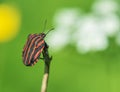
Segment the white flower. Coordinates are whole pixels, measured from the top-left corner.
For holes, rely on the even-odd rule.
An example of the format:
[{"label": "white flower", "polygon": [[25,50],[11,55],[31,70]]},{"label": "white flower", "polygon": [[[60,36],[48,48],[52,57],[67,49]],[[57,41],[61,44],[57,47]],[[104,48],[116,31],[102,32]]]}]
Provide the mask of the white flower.
[{"label": "white flower", "polygon": [[107,48],[108,44],[108,41],[106,36],[105,36],[104,32],[100,30],[99,25],[99,20],[98,22],[96,17],[92,15],[87,15],[89,16],[85,16],[84,18],[81,26],[78,26],[78,29],[76,37],[77,37],[77,47],[78,51],[85,53],[91,51],[103,50]]},{"label": "white flower", "polygon": [[100,22],[100,26],[102,31],[105,32],[106,35],[109,36],[113,36],[117,34],[115,33],[117,33],[119,29],[120,24],[119,20],[120,21],[118,16],[114,14],[111,14],[111,15],[101,18]]},{"label": "white flower", "polygon": [[79,13],[77,9],[63,9],[61,10],[56,13],[54,21],[56,25],[56,27],[63,27],[68,28],[72,26],[73,26],[76,21],[78,17]]},{"label": "white flower", "polygon": [[119,5],[113,0],[97,0],[93,5],[92,9],[94,13],[96,13],[100,15],[106,16],[107,15],[112,14],[117,12],[119,8]]},{"label": "white flower", "polygon": [[80,14],[82,13],[77,10],[79,9],[63,9],[58,12],[55,15],[54,21],[56,28],[55,26],[55,31],[51,32],[48,37],[48,42],[50,45],[54,50],[55,51],[61,50],[63,48],[67,45],[71,44],[76,46],[77,50],[81,53],[86,53],[92,51],[98,51],[105,50],[108,46],[109,40],[108,42],[108,37],[111,36],[116,36],[117,33],[116,41],[119,45],[120,43],[120,34],[117,34],[120,29],[120,21],[116,13],[118,6],[116,2],[111,0],[102,0],[95,3],[92,8],[92,12],[88,14]]},{"label": "white flower", "polygon": [[54,50],[55,51],[57,51],[61,49],[66,46],[69,42],[70,37],[68,36],[70,36],[68,32],[69,32],[69,30],[64,28],[56,28],[53,33],[52,31],[48,36],[47,39],[48,37],[47,41],[49,44]]}]

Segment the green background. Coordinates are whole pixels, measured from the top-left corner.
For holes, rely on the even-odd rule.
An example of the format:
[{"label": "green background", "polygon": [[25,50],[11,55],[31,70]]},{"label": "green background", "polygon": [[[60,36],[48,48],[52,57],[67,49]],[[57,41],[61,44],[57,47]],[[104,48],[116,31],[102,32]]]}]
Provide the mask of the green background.
[{"label": "green background", "polygon": [[[23,65],[22,58],[22,50],[24,45],[26,41],[27,35],[31,33],[37,33],[41,32],[40,30],[42,29],[44,24],[44,20],[46,19],[48,20],[47,25],[47,29],[49,29],[54,26],[52,22],[54,15],[56,11],[62,8],[67,8],[76,7],[81,9],[82,8],[85,12],[89,12],[90,10],[91,5],[93,4],[94,0],[0,0],[0,3],[13,3],[17,5],[21,11],[22,15],[22,23],[20,31],[16,38],[9,42],[4,44],[0,43],[0,92],[40,92],[40,90],[42,79],[44,68],[44,64],[41,59],[34,67],[27,67]],[[105,51],[93,52],[88,53],[83,55],[79,53],[75,50],[75,47],[70,45],[61,50],[61,51],[54,53],[51,50],[50,54],[54,57],[53,58],[51,65],[50,75],[49,79],[48,92],[120,92],[120,47],[115,44],[114,38],[109,38],[110,42],[109,46]]]}]

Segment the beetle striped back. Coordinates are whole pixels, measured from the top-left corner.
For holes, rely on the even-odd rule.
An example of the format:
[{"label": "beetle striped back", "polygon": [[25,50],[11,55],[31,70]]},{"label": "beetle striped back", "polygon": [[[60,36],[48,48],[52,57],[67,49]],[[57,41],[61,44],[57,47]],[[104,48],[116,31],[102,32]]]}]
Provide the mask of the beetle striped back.
[{"label": "beetle striped back", "polygon": [[23,58],[23,63],[27,66],[31,66],[35,64],[38,60],[39,58],[40,60],[40,55],[43,50],[45,46],[45,44],[44,37],[47,36],[43,33],[39,34],[30,34],[28,37],[27,42],[24,47],[23,50],[22,56]]}]

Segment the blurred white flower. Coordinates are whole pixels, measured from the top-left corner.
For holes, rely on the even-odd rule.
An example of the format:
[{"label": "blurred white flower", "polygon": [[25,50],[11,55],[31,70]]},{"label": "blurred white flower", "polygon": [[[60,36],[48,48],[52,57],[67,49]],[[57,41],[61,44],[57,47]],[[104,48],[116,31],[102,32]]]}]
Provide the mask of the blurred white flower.
[{"label": "blurred white flower", "polygon": [[61,27],[68,28],[72,26],[73,26],[77,19],[79,15],[79,11],[76,9],[63,9],[59,11],[55,14],[54,21],[56,25],[56,27]]},{"label": "blurred white flower", "polygon": [[119,10],[119,6],[116,2],[115,0],[98,0],[93,4],[92,8],[93,12],[100,15],[104,16],[115,13]]},{"label": "blurred white flower", "polygon": [[108,36],[115,36],[118,31],[120,30],[119,27],[120,26],[119,17],[117,15],[113,14],[111,15],[109,15],[105,17],[101,18],[99,23],[100,23],[101,30]]},{"label": "blurred white flower", "polygon": [[[75,45],[77,50],[81,53],[86,53],[92,51],[98,51],[105,50],[108,46],[109,44],[108,37],[117,35],[116,40],[117,43],[120,44],[120,19],[116,13],[118,10],[118,4],[113,0],[99,0],[94,3],[92,8],[92,12],[88,14],[83,14],[77,9],[63,9],[56,13],[55,16],[54,21],[56,28],[55,26],[55,31],[51,32],[48,37],[48,42],[50,45],[54,50],[55,51],[57,51],[70,44]],[[119,34],[116,33],[118,33],[119,31]]]},{"label": "blurred white flower", "polygon": [[71,38],[70,37],[70,33],[72,30],[71,28],[73,27],[79,15],[79,13],[77,9],[63,9],[65,10],[60,10],[59,12],[55,14],[55,17],[54,22],[56,26],[55,28],[55,32],[51,33],[48,38],[49,38],[48,40],[49,44],[53,47],[54,51],[57,51],[61,49],[65,46],[68,45]]},{"label": "blurred white flower", "polygon": [[104,33],[102,33],[104,32],[100,30],[98,21],[96,17],[92,15],[88,15],[83,18],[83,21],[81,25],[82,26],[78,26],[78,31],[76,33],[77,41],[76,39],[77,43],[76,41],[78,51],[85,53],[91,51],[103,50],[107,48],[108,44],[108,40]]},{"label": "blurred white flower", "polygon": [[61,49],[66,46],[69,42],[70,36],[68,32],[69,32],[69,30],[64,28],[59,27],[61,28],[56,28],[55,31],[50,33],[47,38],[48,38],[47,41],[52,48],[53,49],[55,50],[53,51],[57,51]]}]

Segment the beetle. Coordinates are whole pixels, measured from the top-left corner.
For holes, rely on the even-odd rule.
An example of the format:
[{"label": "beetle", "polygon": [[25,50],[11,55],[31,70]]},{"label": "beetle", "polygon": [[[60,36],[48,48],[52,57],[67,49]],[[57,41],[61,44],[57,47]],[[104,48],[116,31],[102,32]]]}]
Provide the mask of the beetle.
[{"label": "beetle", "polygon": [[37,63],[40,58],[40,56],[42,52],[44,49],[44,48],[48,48],[48,46],[44,39],[48,33],[52,30],[53,30],[53,28],[46,33],[46,34],[42,32],[43,33],[35,34],[29,34],[27,40],[26,44],[24,46],[22,54],[22,57],[24,65],[28,66],[32,66]]}]

